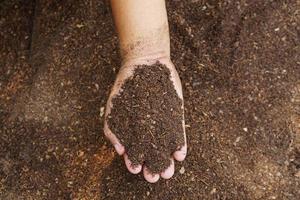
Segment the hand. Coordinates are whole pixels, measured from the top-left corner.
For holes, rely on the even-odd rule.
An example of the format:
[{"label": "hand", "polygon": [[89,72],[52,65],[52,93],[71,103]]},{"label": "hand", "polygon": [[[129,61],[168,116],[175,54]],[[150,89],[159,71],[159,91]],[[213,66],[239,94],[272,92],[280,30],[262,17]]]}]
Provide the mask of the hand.
[{"label": "hand", "polygon": [[180,79],[176,70],[173,64],[169,58],[146,58],[144,57],[140,59],[135,59],[127,61],[121,68],[117,76],[116,80],[112,89],[107,103],[105,115],[104,132],[106,136],[111,142],[119,155],[123,155],[125,163],[129,171],[134,174],[138,174],[143,169],[144,178],[148,181],[152,183],[158,181],[160,176],[165,179],[168,179],[172,177],[174,173],[174,159],[178,161],[182,161],[186,158],[187,148],[185,131],[184,122],[184,115],[182,118],[183,133],[182,137],[184,137],[184,145],[177,148],[180,149],[174,152],[170,152],[170,155],[174,155],[169,159],[171,159],[171,163],[169,167],[164,171],[159,174],[151,174],[148,170],[146,166],[140,165],[133,167],[126,153],[126,148],[121,144],[119,140],[114,133],[113,134],[108,125],[107,118],[111,111],[112,106],[112,100],[116,95],[120,93],[120,90],[126,79],[132,76],[134,71],[134,67],[138,65],[150,65],[154,64],[158,61],[166,66],[170,70],[171,76],[171,80],[174,84],[175,89],[179,97],[183,100],[182,88]]}]

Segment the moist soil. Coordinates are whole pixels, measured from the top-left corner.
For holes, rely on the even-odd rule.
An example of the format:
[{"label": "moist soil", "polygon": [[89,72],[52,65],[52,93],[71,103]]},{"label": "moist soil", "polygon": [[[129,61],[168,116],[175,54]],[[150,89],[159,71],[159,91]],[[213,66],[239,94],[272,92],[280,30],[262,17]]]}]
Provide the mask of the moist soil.
[{"label": "moist soil", "polygon": [[182,101],[178,96],[171,78],[169,69],[164,65],[157,63],[150,66],[145,65],[135,66],[133,76],[126,80],[120,91],[122,92],[112,99],[113,108],[108,118],[108,125],[111,130],[125,147],[129,159],[134,166],[144,163],[151,173],[159,173],[164,171],[170,164],[170,159],[175,151],[180,147],[184,145],[184,137],[182,121],[183,119],[183,106]]},{"label": "moist soil", "polygon": [[299,2],[295,0],[277,0],[269,1],[247,0],[226,1],[208,0],[167,1],[171,38],[172,59],[180,75],[183,86],[188,153],[185,162],[175,162],[175,176],[169,180],[160,180],[155,184],[147,183],[141,175],[132,175],[127,171],[122,158],[116,155],[111,145],[104,137],[103,130],[104,107],[111,87],[121,64],[116,37],[109,5],[106,1],[90,0],[41,1],[37,0],[20,1],[16,0],[5,0],[0,2],[0,199],[189,199],[265,199],[298,200],[300,183],[300,129],[299,103],[300,95]]}]

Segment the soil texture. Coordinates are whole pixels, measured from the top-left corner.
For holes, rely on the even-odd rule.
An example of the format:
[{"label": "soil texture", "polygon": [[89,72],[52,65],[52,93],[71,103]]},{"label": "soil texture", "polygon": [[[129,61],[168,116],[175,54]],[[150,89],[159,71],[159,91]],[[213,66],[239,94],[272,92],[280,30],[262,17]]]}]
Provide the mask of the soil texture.
[{"label": "soil texture", "polygon": [[134,72],[133,76],[126,80],[121,89],[121,93],[112,99],[113,108],[108,118],[108,124],[110,128],[120,141],[124,145],[129,158],[133,165],[145,164],[151,173],[159,173],[164,171],[170,164],[170,159],[175,151],[180,147],[184,145],[184,137],[182,121],[183,119],[183,106],[182,101],[178,96],[171,78],[169,69],[164,65],[157,63],[150,66],[145,65],[135,66]]}]

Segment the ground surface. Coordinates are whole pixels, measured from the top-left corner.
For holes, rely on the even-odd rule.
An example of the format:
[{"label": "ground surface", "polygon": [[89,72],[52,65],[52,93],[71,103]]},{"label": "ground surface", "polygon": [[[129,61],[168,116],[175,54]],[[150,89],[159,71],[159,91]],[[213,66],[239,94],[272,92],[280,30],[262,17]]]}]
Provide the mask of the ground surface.
[{"label": "ground surface", "polygon": [[186,124],[189,152],[185,162],[176,164],[176,172],[173,179],[155,184],[146,183],[141,176],[129,175],[123,163],[103,136],[103,108],[120,63],[117,47],[117,39],[114,31],[108,4],[97,0],[33,1],[1,0],[0,6],[0,199],[202,199],[299,199],[300,175],[300,119],[299,114],[300,91],[299,24],[300,6],[298,0],[266,0],[210,1],[206,0],[168,1],[168,8],[172,40],[172,57],[181,77],[184,89]]}]

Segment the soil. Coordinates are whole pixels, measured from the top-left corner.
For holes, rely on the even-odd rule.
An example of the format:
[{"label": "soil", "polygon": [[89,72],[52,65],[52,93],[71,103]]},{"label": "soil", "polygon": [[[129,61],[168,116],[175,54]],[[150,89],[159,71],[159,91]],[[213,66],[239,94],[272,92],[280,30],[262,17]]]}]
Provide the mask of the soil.
[{"label": "soil", "polygon": [[170,26],[172,59],[182,80],[185,103],[186,128],[189,154],[184,162],[177,162],[174,178],[153,184],[147,183],[141,175],[133,175],[126,171],[122,158],[116,155],[112,147],[106,140],[103,133],[103,110],[111,87],[121,64],[116,37],[109,5],[106,1],[90,0],[41,1],[37,0],[20,1],[16,0],[5,0],[0,3],[0,199],[187,199],[265,199],[298,200],[300,183],[300,77],[299,2],[295,0],[275,0],[271,1],[245,0],[227,1],[207,0],[167,1]]},{"label": "soil", "polygon": [[169,69],[164,65],[157,63],[150,66],[145,65],[135,66],[133,76],[126,80],[124,84],[121,88],[121,93],[112,99],[113,108],[108,118],[108,124],[110,128],[124,146],[129,159],[135,167],[140,164],[145,164],[151,173],[162,173],[170,164],[170,159],[175,151],[179,148],[184,145],[184,136],[182,123],[183,117],[183,109],[182,101],[177,94],[172,81]]}]

